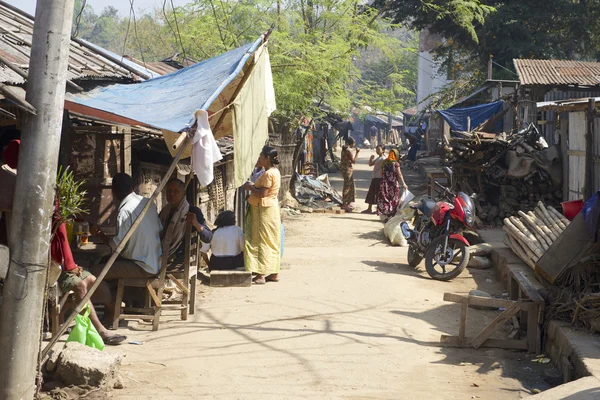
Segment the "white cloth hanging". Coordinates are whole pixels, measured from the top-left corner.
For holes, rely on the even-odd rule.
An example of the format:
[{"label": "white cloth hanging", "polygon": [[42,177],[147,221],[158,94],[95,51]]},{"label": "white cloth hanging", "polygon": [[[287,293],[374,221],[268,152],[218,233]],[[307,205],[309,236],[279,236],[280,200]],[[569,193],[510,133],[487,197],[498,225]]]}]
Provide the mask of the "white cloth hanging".
[{"label": "white cloth hanging", "polygon": [[212,132],[208,119],[208,113],[204,110],[196,110],[195,115],[196,124],[197,128],[192,139],[192,167],[196,175],[201,186],[205,187],[213,181],[214,177],[214,173],[213,168],[214,164],[222,159],[221,153]]}]

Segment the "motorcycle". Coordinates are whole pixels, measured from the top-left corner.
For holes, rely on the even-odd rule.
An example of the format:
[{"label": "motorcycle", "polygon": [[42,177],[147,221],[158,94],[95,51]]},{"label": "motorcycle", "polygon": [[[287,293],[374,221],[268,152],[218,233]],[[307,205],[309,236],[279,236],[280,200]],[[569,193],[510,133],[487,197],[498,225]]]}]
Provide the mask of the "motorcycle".
[{"label": "motorcycle", "polygon": [[[417,206],[410,206],[415,210],[413,219],[414,229],[410,229],[409,225],[405,222],[402,223],[402,231],[409,244],[408,255],[408,262],[411,267],[416,268],[424,258],[427,272],[433,279],[445,281],[453,279],[461,273],[469,262],[469,243],[462,233],[466,228],[472,228],[474,223],[474,214],[475,208],[472,198],[463,192],[456,193],[434,181],[436,185],[442,189],[442,198],[439,202],[429,198],[422,199]],[[447,167],[443,167],[448,179],[452,182],[452,171]]]}]

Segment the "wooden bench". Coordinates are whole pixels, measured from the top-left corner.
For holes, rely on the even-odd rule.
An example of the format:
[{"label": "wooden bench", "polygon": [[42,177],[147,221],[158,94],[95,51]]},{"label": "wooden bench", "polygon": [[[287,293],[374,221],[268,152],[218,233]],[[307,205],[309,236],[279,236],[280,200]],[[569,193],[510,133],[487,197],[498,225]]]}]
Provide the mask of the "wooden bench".
[{"label": "wooden bench", "polygon": [[[533,353],[539,353],[539,326],[538,322],[539,304],[528,299],[508,300],[450,293],[444,293],[444,301],[456,302],[462,304],[459,331],[458,336],[441,335],[441,343],[451,346],[462,347],[472,347],[476,349],[483,347],[495,347],[509,349],[527,350]],[[473,337],[466,337],[467,318],[469,306],[485,307],[504,310],[494,320]],[[529,317],[527,321],[527,339],[495,339],[490,337],[509,320],[521,312],[525,312]]]}]

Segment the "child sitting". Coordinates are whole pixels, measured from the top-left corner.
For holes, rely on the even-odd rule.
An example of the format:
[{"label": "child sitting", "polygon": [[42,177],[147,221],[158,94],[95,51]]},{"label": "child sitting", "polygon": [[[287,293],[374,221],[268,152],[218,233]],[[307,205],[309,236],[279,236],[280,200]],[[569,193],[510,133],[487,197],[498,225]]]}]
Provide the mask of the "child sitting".
[{"label": "child sitting", "polygon": [[244,245],[244,235],[240,227],[236,225],[235,215],[233,211],[223,211],[218,216],[215,222],[216,227],[214,231],[210,246],[212,253],[209,264],[209,270],[223,270],[244,269],[244,259],[243,255]]}]

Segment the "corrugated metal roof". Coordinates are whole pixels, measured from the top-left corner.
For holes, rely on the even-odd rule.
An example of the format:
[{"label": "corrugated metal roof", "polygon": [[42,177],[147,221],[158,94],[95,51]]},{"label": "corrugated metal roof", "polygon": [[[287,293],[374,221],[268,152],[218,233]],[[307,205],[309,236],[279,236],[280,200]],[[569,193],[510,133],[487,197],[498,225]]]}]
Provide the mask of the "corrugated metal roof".
[{"label": "corrugated metal roof", "polygon": [[[24,71],[28,72],[34,21],[32,16],[0,0],[0,54],[7,62]],[[95,80],[99,79],[139,81],[143,78],[134,71],[129,70],[113,62],[101,55],[90,46],[83,42],[71,40],[68,73],[68,80]],[[0,82],[11,84],[23,84],[24,80],[20,75],[0,63]]]},{"label": "corrugated metal roof", "polygon": [[593,86],[600,86],[600,63],[566,60],[543,60],[513,59],[514,65],[522,85],[543,85],[547,86],[566,85]]}]

